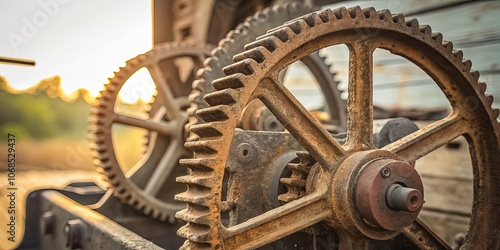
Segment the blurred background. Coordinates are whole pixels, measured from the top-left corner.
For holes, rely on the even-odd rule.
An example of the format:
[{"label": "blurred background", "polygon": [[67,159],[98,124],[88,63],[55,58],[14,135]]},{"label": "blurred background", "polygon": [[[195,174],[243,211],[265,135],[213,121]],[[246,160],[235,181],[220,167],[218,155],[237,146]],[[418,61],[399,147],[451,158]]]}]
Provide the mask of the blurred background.
[{"label": "blurred background", "polygon": [[[89,149],[86,142],[88,109],[109,77],[127,60],[147,51],[152,47],[152,22],[151,2],[138,0],[117,1],[46,1],[31,0],[27,1],[1,1],[0,6],[0,56],[31,59],[36,61],[35,67],[0,64],[0,134],[5,135],[9,132],[17,135],[17,154],[18,170],[41,168],[59,169],[72,168],[93,170]],[[124,102],[130,104],[143,101],[140,96],[122,96]],[[2,143],[0,151],[5,151],[6,145]],[[6,136],[1,136],[0,141],[6,141]],[[1,168],[5,170],[7,164],[1,164]],[[6,161],[1,155],[0,161]]]}]

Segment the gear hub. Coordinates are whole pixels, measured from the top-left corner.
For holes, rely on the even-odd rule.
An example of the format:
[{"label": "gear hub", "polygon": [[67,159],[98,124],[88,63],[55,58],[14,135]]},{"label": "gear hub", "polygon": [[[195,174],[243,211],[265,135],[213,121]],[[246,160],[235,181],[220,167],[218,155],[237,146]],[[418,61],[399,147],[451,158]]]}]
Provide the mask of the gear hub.
[{"label": "gear hub", "polygon": [[396,230],[412,222],[417,216],[423,204],[423,187],[422,182],[418,174],[410,164],[400,161],[392,159],[380,159],[369,163],[362,167],[359,173],[355,187],[355,196],[356,206],[363,218],[369,223],[375,226],[388,230]]}]

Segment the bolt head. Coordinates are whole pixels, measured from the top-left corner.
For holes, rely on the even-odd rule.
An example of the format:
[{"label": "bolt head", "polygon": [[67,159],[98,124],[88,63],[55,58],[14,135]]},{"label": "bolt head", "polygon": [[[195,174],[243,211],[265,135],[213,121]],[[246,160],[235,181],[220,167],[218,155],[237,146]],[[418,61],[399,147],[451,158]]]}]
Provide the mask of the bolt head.
[{"label": "bolt head", "polygon": [[385,167],[381,170],[381,175],[383,178],[387,178],[390,177],[391,173],[391,170],[389,168]]},{"label": "bolt head", "polygon": [[84,227],[83,222],[79,219],[72,219],[74,220],[69,220],[65,225],[63,229],[66,239],[66,247],[70,248],[71,249],[75,249],[82,248],[82,235],[84,231]]},{"label": "bolt head", "polygon": [[40,227],[41,233],[45,235],[52,234],[54,230],[55,222],[55,216],[53,212],[51,211],[46,211],[48,212],[44,212],[41,218],[40,223]]}]

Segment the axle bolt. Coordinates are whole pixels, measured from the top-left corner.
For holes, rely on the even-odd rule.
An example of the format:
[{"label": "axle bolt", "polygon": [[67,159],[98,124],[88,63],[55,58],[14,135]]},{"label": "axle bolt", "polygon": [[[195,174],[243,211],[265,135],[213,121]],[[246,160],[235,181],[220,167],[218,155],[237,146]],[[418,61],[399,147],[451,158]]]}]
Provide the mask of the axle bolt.
[{"label": "axle bolt", "polygon": [[391,173],[391,170],[389,168],[385,167],[381,170],[381,175],[383,178],[387,178],[390,177]]},{"label": "axle bolt", "polygon": [[85,231],[83,222],[79,219],[72,219],[74,220],[69,220],[65,225],[63,230],[66,238],[66,247],[70,248],[71,249],[76,249],[81,248],[83,247],[82,242],[83,235],[84,231]]},{"label": "axle bolt", "polygon": [[54,232],[55,222],[55,216],[53,212],[51,211],[47,211],[42,214],[42,217],[40,221],[40,229],[42,234],[45,235],[51,234]]},{"label": "axle bolt", "polygon": [[419,190],[411,188],[404,187],[399,184],[393,184],[387,189],[386,199],[387,205],[391,208],[397,210],[411,212],[415,212],[419,210],[423,204],[422,194]]}]

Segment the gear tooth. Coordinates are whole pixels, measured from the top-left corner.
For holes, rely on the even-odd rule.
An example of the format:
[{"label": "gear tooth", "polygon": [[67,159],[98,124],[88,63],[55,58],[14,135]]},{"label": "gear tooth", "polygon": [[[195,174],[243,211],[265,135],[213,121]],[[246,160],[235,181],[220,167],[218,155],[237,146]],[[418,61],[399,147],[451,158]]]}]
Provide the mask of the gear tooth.
[{"label": "gear tooth", "polygon": [[126,62],[127,65],[130,66],[134,67],[138,65],[139,63],[139,61],[135,58],[133,58],[127,61]]},{"label": "gear tooth", "polygon": [[492,95],[486,94],[485,97],[488,104],[488,106],[489,106],[491,107],[493,103],[494,99],[494,97]]},{"label": "gear tooth", "polygon": [[453,52],[453,43],[450,41],[444,41],[442,44],[445,49],[449,55],[450,54]]},{"label": "gear tooth", "polygon": [[158,210],[154,209],[153,208],[150,216],[155,219],[158,219],[159,218],[160,212]]},{"label": "gear tooth", "polygon": [[204,100],[209,104],[212,106],[223,105],[230,105],[235,103],[239,98],[240,92],[237,90],[229,88],[230,89],[225,89],[210,93],[206,95],[205,94]]},{"label": "gear tooth", "polygon": [[296,194],[292,193],[288,193],[290,192],[283,194],[282,194],[278,196],[278,200],[282,201],[283,202],[288,203],[299,198],[300,198],[300,196]]},{"label": "gear tooth", "polygon": [[190,174],[192,175],[181,176],[176,178],[176,182],[191,185],[197,185],[204,188],[210,188],[213,183],[213,179],[214,177],[212,174],[208,175],[196,175]]},{"label": "gear tooth", "polygon": [[364,8],[362,11],[365,18],[370,18],[374,19],[378,18],[378,15],[376,9],[373,7],[367,7],[369,8]]},{"label": "gear tooth", "polygon": [[217,90],[220,90],[230,88],[240,88],[244,86],[243,83],[244,82],[246,77],[243,73],[237,73],[232,75],[221,78],[218,79],[212,82],[213,87]]},{"label": "gear tooth", "polygon": [[[114,98],[115,93],[116,93],[115,91],[111,90],[113,88],[108,85],[107,90],[108,91],[103,92],[101,96],[101,98],[107,102],[112,102]],[[105,105],[108,106],[103,102],[98,102],[99,106],[102,107]]]},{"label": "gear tooth", "polygon": [[495,119],[499,119],[498,118],[500,114],[500,110],[496,108],[494,109],[492,109],[493,118]]},{"label": "gear tooth", "polygon": [[224,131],[225,124],[221,122],[213,122],[209,124],[196,124],[191,126],[191,131],[197,135],[201,138],[207,138],[218,137],[222,136],[222,132],[220,131]]},{"label": "gear tooth", "polygon": [[300,180],[296,179],[288,178],[281,178],[280,181],[282,183],[291,186],[301,187],[305,187],[306,183],[306,181],[301,179]]},{"label": "gear tooth", "polygon": [[355,6],[348,8],[349,16],[352,18],[360,17],[364,16],[364,14],[360,6]]},{"label": "gear tooth", "polygon": [[91,129],[94,130],[95,125],[102,125],[106,123],[99,117],[92,115],[87,118],[87,120],[88,124],[93,125]]},{"label": "gear tooth", "polygon": [[327,8],[329,9],[325,9],[318,12],[319,16],[321,19],[323,23],[327,23],[333,20],[337,20],[336,19],[334,12],[331,9]]},{"label": "gear tooth", "polygon": [[453,50],[453,55],[456,59],[457,63],[461,63],[463,60],[463,52],[460,50],[455,50],[454,52]]},{"label": "gear tooth", "polygon": [[216,163],[214,159],[200,158],[193,158],[189,159],[180,159],[179,163],[183,166],[191,169],[194,171],[198,171],[211,172],[216,164]]},{"label": "gear tooth", "polygon": [[419,28],[419,30],[427,36],[431,36],[432,34],[432,28],[428,25],[420,25]]},{"label": "gear tooth", "polygon": [[471,72],[470,70],[470,73],[472,77],[474,82],[478,82],[480,75],[479,71],[472,70]]},{"label": "gear tooth", "polygon": [[187,202],[185,203],[194,204],[200,206],[208,207],[208,203],[210,199],[211,196],[208,189],[204,191],[200,190],[201,189],[198,189],[194,190],[189,190],[185,192],[175,195],[174,199],[178,201]]},{"label": "gear tooth", "polygon": [[177,221],[175,217],[171,215],[163,214],[162,214],[160,218],[159,217],[160,221],[167,221],[172,224],[173,224]]},{"label": "gear tooth", "polygon": [[392,19],[392,15],[390,11],[386,9],[382,9],[384,10],[377,11],[378,16],[379,20],[385,20],[383,21],[390,20]]},{"label": "gear tooth", "polygon": [[309,27],[313,27],[317,25],[322,24],[323,22],[321,18],[318,14],[317,12],[313,12],[309,14],[302,17],[302,19],[306,22]]},{"label": "gear tooth", "polygon": [[472,66],[472,62],[469,60],[463,60],[462,63],[464,65],[466,73],[467,72],[469,72],[471,70]]},{"label": "gear tooth", "polygon": [[[308,23],[304,20],[306,19],[297,18],[299,19],[296,19],[285,24],[296,34],[300,34],[304,29],[307,29],[308,25]],[[278,29],[277,27],[276,29]]]},{"label": "gear tooth", "polygon": [[[177,233],[180,237],[187,238],[190,242],[191,245],[187,248],[185,249],[205,249],[205,248],[198,248],[201,246],[205,246],[208,244],[205,242],[210,242],[211,238],[210,232],[211,232],[210,228],[208,226],[191,223],[189,223],[178,229]],[[199,244],[201,243],[206,243],[204,244]],[[206,249],[210,249],[211,248],[207,248]]]},{"label": "gear tooth", "polygon": [[208,225],[210,222],[208,209],[205,211],[193,210],[189,211],[188,209],[184,209],[182,210],[177,212],[175,216],[177,218],[187,222],[199,224]]},{"label": "gear tooth", "polygon": [[160,213],[158,217],[158,220],[163,221],[167,221],[172,224],[176,222],[176,220],[174,216],[170,216],[165,213]]},{"label": "gear tooth", "polygon": [[250,58],[254,60],[258,63],[260,63],[264,62],[265,58],[266,58],[264,54],[266,50],[262,50],[261,48],[263,47],[259,47],[249,50],[245,51],[235,55],[233,58],[234,61],[237,62]]},{"label": "gear tooth", "polygon": [[[93,150],[98,152],[101,153],[107,151],[107,147],[104,145],[100,143],[95,143],[91,146],[90,146]],[[105,159],[101,159],[99,160],[103,160]]]},{"label": "gear tooth", "polygon": [[[193,102],[198,99],[196,98],[199,98],[201,94],[201,92],[198,88],[194,88],[193,86],[193,90],[188,97],[188,100],[191,104],[190,108],[188,110],[198,106],[198,103]],[[197,80],[197,82],[203,82],[203,80]],[[204,84],[206,83],[201,83]]]},{"label": "gear tooth", "polygon": [[342,7],[335,9],[334,12],[335,15],[338,20],[345,18],[350,17],[350,15],[347,9],[348,8],[346,8],[342,6]]},{"label": "gear tooth", "polygon": [[223,72],[227,75],[229,75],[237,73],[241,73],[245,75],[252,75],[254,72],[254,67],[255,69],[258,65],[258,64],[255,60],[248,58],[241,61],[234,63],[223,68]]},{"label": "gear tooth", "polygon": [[116,80],[113,80],[113,81],[106,85],[106,93],[109,93],[111,95],[115,95],[111,93],[115,93],[119,90],[119,86],[116,82]]},{"label": "gear tooth", "polygon": [[208,250],[212,249],[210,245],[210,244],[197,243],[195,242],[189,241],[185,241],[183,245],[178,249],[181,250],[190,250],[195,249],[204,250]]},{"label": "gear tooth", "polygon": [[269,36],[271,37],[266,37],[250,43],[244,46],[245,51],[246,50],[249,50],[260,46],[265,47],[268,51],[272,53],[273,52],[276,50],[277,46],[279,46],[283,43],[281,40],[274,36]]},{"label": "gear tooth", "polygon": [[309,165],[316,163],[315,159],[306,151],[299,151],[296,153],[299,158],[301,163]]},{"label": "gear tooth", "polygon": [[197,72],[199,76],[205,76],[206,71],[211,71],[214,65],[218,65],[220,62],[218,59],[219,54],[223,54],[224,52],[222,49],[218,48],[219,49],[214,49],[212,52],[212,56],[208,58],[204,61],[204,68],[202,68]]},{"label": "gear tooth", "polygon": [[231,106],[225,105],[220,105],[218,106],[210,107],[203,109],[197,111],[196,114],[202,119],[206,122],[221,121],[226,120],[229,118],[227,114],[231,113]]},{"label": "gear tooth", "polygon": [[443,42],[443,37],[441,33],[435,32],[436,33],[432,33],[431,37],[439,44],[442,44]]},{"label": "gear tooth", "polygon": [[415,30],[419,30],[420,26],[418,20],[414,18],[411,19],[406,21],[406,26],[411,28]]},{"label": "gear tooth", "polygon": [[394,23],[403,24],[405,24],[405,17],[401,14],[393,14],[392,17]]},{"label": "gear tooth", "polygon": [[91,107],[89,111],[89,114],[92,115],[103,116],[104,114],[104,112],[100,109],[96,106],[98,105],[95,105]]},{"label": "gear tooth", "polygon": [[486,83],[482,82],[478,82],[478,84],[477,85],[480,92],[480,93],[484,94],[486,91],[487,87]]},{"label": "gear tooth", "polygon": [[202,140],[198,141],[185,142],[185,147],[197,153],[208,154],[213,154],[217,153],[216,146],[216,145],[221,142],[218,141],[208,140]]},{"label": "gear tooth", "polygon": [[270,37],[276,37],[283,43],[285,43],[289,41],[291,37],[292,37],[296,34],[295,33],[292,29],[287,26],[283,26],[277,29],[273,30],[272,30],[264,35],[257,37],[257,40],[259,40]]},{"label": "gear tooth", "polygon": [[299,163],[289,163],[288,165],[287,163],[287,168],[293,171],[295,171],[306,174],[310,172],[310,167],[308,165]]}]

